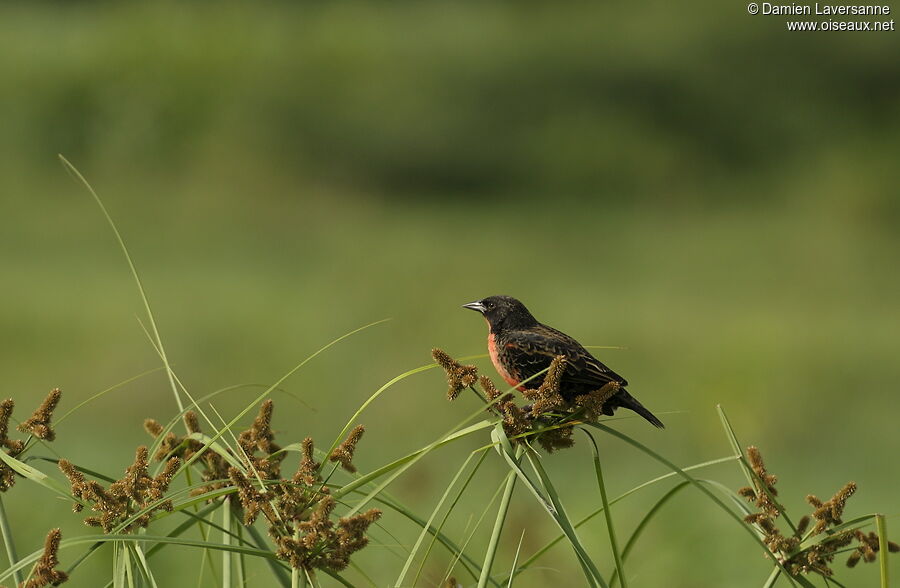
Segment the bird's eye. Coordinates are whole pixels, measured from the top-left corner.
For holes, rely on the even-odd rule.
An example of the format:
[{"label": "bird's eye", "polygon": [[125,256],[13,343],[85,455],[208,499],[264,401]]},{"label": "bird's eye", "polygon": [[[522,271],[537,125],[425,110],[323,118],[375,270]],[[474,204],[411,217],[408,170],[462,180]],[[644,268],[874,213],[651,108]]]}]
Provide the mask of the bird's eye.
[{"label": "bird's eye", "polygon": [[493,309],[494,307],[494,303],[490,301],[486,301],[488,302],[485,302],[485,308],[488,309]]}]

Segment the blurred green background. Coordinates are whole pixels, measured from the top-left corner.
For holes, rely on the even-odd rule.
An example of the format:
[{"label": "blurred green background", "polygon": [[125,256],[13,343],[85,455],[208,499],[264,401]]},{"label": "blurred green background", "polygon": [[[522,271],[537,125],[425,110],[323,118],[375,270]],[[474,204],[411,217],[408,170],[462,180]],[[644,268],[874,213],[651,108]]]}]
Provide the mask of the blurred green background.
[{"label": "blurred green background", "polygon": [[[311,434],[324,446],[365,398],[391,377],[429,361],[433,345],[460,356],[485,352],[482,319],[458,305],[496,292],[518,296],[542,319],[590,344],[622,346],[598,355],[631,382],[631,391],[668,424],[662,433],[633,418],[615,425],[684,466],[729,454],[714,409],[725,405],[743,443],[760,445],[791,513],[806,512],[805,494],[829,496],[849,479],[861,486],[847,513],[886,512],[897,535],[900,349],[900,55],[897,33],[786,33],[781,17],[749,16],[743,4],[703,1],[672,3],[651,0],[640,3],[341,3],[301,6],[292,3],[58,2],[6,3],[0,8],[0,168],[2,271],[0,275],[0,371],[22,419],[52,386],[64,389],[62,410],[113,384],[159,365],[136,319],[142,307],[119,250],[89,194],[69,178],[55,157],[62,152],[94,183],[126,238],[150,296],[170,358],[181,378],[197,395],[236,383],[271,383],[319,346],[362,324],[388,316],[394,320],[355,336],[317,358],[286,384],[293,397],[277,394],[275,424],[283,444]],[[646,532],[627,567],[634,587],[759,586],[770,568],[744,532],[700,498],[686,494]],[[176,406],[159,372],[105,397],[59,427],[55,449],[83,466],[116,474],[131,461],[144,417],[171,418]],[[468,397],[447,406],[442,374],[431,370],[395,386],[362,416],[368,428],[356,461],[366,471],[429,442],[477,408]],[[4,497],[22,553],[37,550],[48,527],[61,525],[66,537],[89,533],[65,504],[22,481]],[[433,455],[394,485],[396,495],[427,514],[468,451],[487,442],[487,436]],[[599,505],[587,445],[583,442],[547,461],[575,518]],[[393,514],[357,560],[382,586],[392,581],[417,531]],[[508,571],[522,528],[526,555],[555,535],[553,525],[520,487],[497,568]],[[615,495],[663,471],[614,439],[602,438],[606,477]],[[561,547],[519,580],[522,587],[581,581],[572,553]],[[506,467],[492,454],[475,489],[452,523],[457,538],[500,481]],[[165,555],[159,573],[165,586],[196,586],[197,558],[184,552]],[[664,485],[627,499],[615,512],[620,535],[627,536]],[[589,548],[612,570],[603,523],[597,519],[582,531]],[[107,560],[98,556],[69,585],[94,586],[109,575]],[[850,586],[874,585],[875,565],[845,571],[841,560],[835,567]],[[243,390],[221,397],[216,407],[233,415],[256,393]],[[702,474],[738,488],[744,479],[731,464]],[[438,551],[427,574],[433,584],[450,561]],[[473,538],[474,554],[488,541],[490,521]],[[266,571],[258,568],[255,585],[266,585]]]}]

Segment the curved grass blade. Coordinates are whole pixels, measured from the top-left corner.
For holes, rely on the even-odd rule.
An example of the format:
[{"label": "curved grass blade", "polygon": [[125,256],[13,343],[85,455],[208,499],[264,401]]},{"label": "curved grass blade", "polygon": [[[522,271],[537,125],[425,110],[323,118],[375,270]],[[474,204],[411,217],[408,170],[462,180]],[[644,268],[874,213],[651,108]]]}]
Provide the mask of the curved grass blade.
[{"label": "curved grass blade", "polygon": [[[599,429],[617,438],[638,449],[675,472],[688,481],[710,499],[740,525],[740,527],[748,532],[756,543],[762,547],[772,560],[778,563],[779,567],[784,567],[751,527],[744,522],[742,518],[738,515],[716,496],[690,475],[670,461],[634,439],[600,423],[587,422],[583,425]],[[793,583],[795,581],[808,588],[814,588],[812,584],[802,576],[793,577],[785,570],[786,577]]]},{"label": "curved grass blade", "polygon": [[173,377],[173,373],[164,349],[157,325],[141,280],[127,247],[114,221],[96,192],[91,185],[72,163],[60,154],[58,156],[63,165],[76,179],[82,183],[97,203],[112,230],[125,257],[141,298],[165,367],[174,396],[179,410],[183,410],[183,404]]},{"label": "curved grass blade", "polygon": [[[384,475],[417,459],[432,450],[488,427],[494,424],[487,421],[482,421],[446,436],[427,446],[413,452],[354,480],[346,485],[334,491],[333,496],[338,499]],[[369,494],[373,496],[378,493],[374,492]],[[380,492],[382,487],[376,488]]]},{"label": "curved grass blade", "polygon": [[[323,346],[306,358],[276,381],[235,416],[232,420],[228,422],[226,427],[218,430],[211,438],[211,441],[217,441],[224,434],[226,430],[235,425],[238,421],[249,413],[252,409],[275,389],[279,387],[282,383],[313,359],[337,343],[355,334],[373,326],[383,323],[391,319],[382,319],[360,327],[342,335]],[[204,454],[208,446],[199,450],[189,459],[184,462],[179,469],[179,472],[189,467]]]},{"label": "curved grass blade", "polygon": [[615,572],[617,572],[623,588],[627,588],[626,579],[624,572],[623,556],[620,554],[606,489],[603,478],[602,469],[599,454],[599,449],[593,435],[586,430],[581,429],[590,439],[592,446],[594,467],[600,492],[602,504],[606,521],[611,550],[613,553],[615,565]]},{"label": "curved grass blade", "polygon": [[[415,586],[420,578],[426,562],[436,541],[443,536],[442,530],[444,526],[474,477],[476,473],[486,458],[488,453],[476,451],[471,454],[480,453],[479,460],[472,469],[464,483],[460,487],[453,501],[445,513],[435,532],[434,528],[429,526],[423,525],[423,529],[427,529],[432,536],[432,538],[421,561],[414,579],[413,584]],[[473,568],[477,569],[477,565],[467,554],[462,552],[454,545],[452,548],[448,546],[449,550],[454,553],[458,553],[460,557],[460,561],[467,572],[472,576],[473,580],[477,580],[478,576],[466,563],[470,563]]]},{"label": "curved grass blade", "polygon": [[164,367],[157,367],[139,374],[131,377],[92,395],[79,403],[58,418],[54,418],[57,426],[78,410],[97,399],[128,384],[147,376],[165,369]]},{"label": "curved grass blade", "polygon": [[476,454],[471,453],[457,471],[434,508],[418,536],[394,584],[395,588],[400,588],[423,542],[428,529],[432,524],[434,520],[456,483]]},{"label": "curved grass blade", "polygon": [[[462,546],[463,551],[467,547],[472,538],[482,523],[485,517],[505,487],[505,479],[498,487],[490,499],[486,504],[474,526],[464,542]],[[450,564],[447,569],[441,581],[441,585],[449,578],[455,566],[459,561],[459,553]],[[500,586],[493,578],[488,579],[496,586]],[[466,527],[468,529],[468,522]]]},{"label": "curved grass blade", "polygon": [[[478,588],[485,588],[487,584],[490,573],[499,545],[499,541],[505,522],[516,481],[519,476],[514,468],[508,473],[503,492],[492,532],[486,552],[478,583]],[[501,439],[505,439],[508,447],[509,443],[505,436],[502,426],[499,422],[491,433],[492,439],[501,444]],[[521,462],[524,451],[524,444],[516,447],[514,456],[509,459],[517,465]],[[506,445],[501,450],[506,458]]]},{"label": "curved grass blade", "polygon": [[887,557],[889,551],[886,526],[886,517],[882,514],[875,514],[876,533],[878,534],[880,548],[879,551],[879,560],[881,588],[889,588],[889,571]]},{"label": "curved grass blade", "polygon": [[[346,436],[364,410],[382,394],[395,384],[411,376],[428,370],[435,369],[439,367],[436,363],[432,362],[431,363],[414,368],[396,376],[387,382],[366,399],[354,413],[337,436],[326,454],[330,454]],[[464,361],[487,357],[486,353],[477,355],[467,356],[459,358],[460,361]]]},{"label": "curved grass blade", "polygon": [[[677,472],[669,472],[634,487],[615,498],[610,501],[610,505],[615,504],[642,489],[666,479],[678,476]],[[519,568],[517,572],[523,571],[529,567],[538,559],[556,545],[566,538],[565,534],[560,534],[529,557]],[[733,461],[737,458],[729,455],[729,457],[716,459],[685,467],[683,471],[689,471]],[[601,507],[579,520],[574,526],[578,528],[585,524],[604,511],[603,507]]]},{"label": "curved grass blade", "polygon": [[[235,553],[242,553],[249,556],[273,560],[277,557],[271,551],[236,545],[227,545],[211,542],[174,537],[145,535],[107,534],[76,537],[62,540],[60,544],[60,549],[86,544],[115,542],[119,541],[141,543],[149,542],[154,543],[169,543],[187,547],[204,548],[215,550],[225,550]],[[20,560],[16,565],[9,568],[0,573],[0,582],[8,579],[15,572],[35,563],[43,554],[43,548]]]},{"label": "curved grass blade", "polygon": [[566,536],[575,551],[590,586],[598,585],[604,588],[608,586],[593,561],[588,555],[581,542],[563,507],[562,503],[549,477],[540,462],[540,458],[530,449],[527,454],[531,465],[547,492],[548,497],[557,514],[548,511]]},{"label": "curved grass blade", "polygon": [[72,496],[68,491],[61,483],[29,465],[15,458],[10,456],[4,451],[0,451],[0,459],[8,466],[20,475],[48,489],[67,500],[86,505],[83,500]]},{"label": "curved grass blade", "polygon": [[[652,506],[639,523],[626,543],[622,551],[622,559],[625,560],[630,553],[640,536],[649,523],[669,500],[670,500],[680,491],[691,484],[687,481],[682,481],[677,484],[668,491]],[[615,570],[609,582],[611,587],[615,584],[619,576],[619,570]]]},{"label": "curved grass blade", "polygon": [[[10,567],[14,566],[18,560],[13,537],[6,513],[2,495],[0,495],[0,530],[3,540]],[[24,583],[20,572],[16,572],[14,576],[14,580],[17,586]],[[4,452],[1,448],[0,452]]]},{"label": "curved grass blade", "polygon": [[520,540],[517,547],[507,585],[507,588],[512,588],[516,568],[518,564],[518,560],[520,555],[525,533],[525,529],[524,528],[520,536]]},{"label": "curved grass blade", "polygon": [[740,458],[739,463],[750,488],[760,489],[765,492],[768,498],[778,509],[782,517],[795,535],[797,531],[797,528],[787,513],[785,509],[774,495],[769,489],[768,485],[761,480],[757,474],[750,466],[723,407],[719,403],[716,407],[721,421],[727,437],[736,455]]}]

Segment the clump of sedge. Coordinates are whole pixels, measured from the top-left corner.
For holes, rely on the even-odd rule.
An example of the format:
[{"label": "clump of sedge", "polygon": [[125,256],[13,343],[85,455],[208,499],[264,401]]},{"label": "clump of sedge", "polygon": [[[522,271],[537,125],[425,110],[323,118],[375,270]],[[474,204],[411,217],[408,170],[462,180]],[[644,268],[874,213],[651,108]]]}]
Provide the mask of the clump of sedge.
[{"label": "clump of sedge", "polygon": [[[51,426],[52,413],[58,404],[61,397],[61,391],[57,388],[52,390],[32,415],[17,427],[19,431],[28,433],[39,439],[50,441],[55,440],[55,433]],[[9,457],[16,457],[26,449],[26,442],[21,440],[13,440],[8,438],[10,421],[14,408],[14,402],[11,398],[0,402],[0,451],[4,451]],[[4,492],[15,485],[17,477],[16,472],[4,462],[0,461],[0,492]]]},{"label": "clump of sedge", "polygon": [[[316,568],[339,572],[349,565],[351,555],[368,544],[367,528],[381,516],[380,510],[374,509],[349,517],[335,519],[333,512],[337,504],[322,476],[322,464],[315,459],[313,439],[307,437],[301,444],[301,458],[297,470],[289,480],[281,477],[281,464],[286,454],[276,442],[271,422],[274,407],[271,400],[266,400],[250,427],[237,436],[240,455],[222,455],[204,443],[196,415],[189,411],[185,416],[185,424],[189,434],[183,438],[170,432],[161,439],[157,460],[173,455],[187,460],[202,452],[197,461],[203,468],[203,479],[208,483],[195,493],[203,494],[218,489],[231,487],[236,490],[231,507],[243,513],[243,522],[249,526],[262,517],[268,525],[269,534],[277,547],[276,556],[311,574]],[[357,471],[352,462],[357,445],[366,429],[360,424],[327,457],[351,473]],[[155,420],[147,420],[144,428],[157,439],[163,434],[164,428]],[[236,459],[243,465],[239,468],[233,465]]]},{"label": "clump of sedge", "polygon": [[[856,541],[859,545],[851,554],[847,563],[851,568],[861,560],[874,561],[878,546],[878,537],[873,533],[867,535],[858,529],[831,530],[842,523],[843,512],[848,499],[857,491],[857,485],[850,481],[826,502],[813,495],[807,496],[807,501],[815,509],[811,516],[804,516],[799,520],[795,530],[790,536],[785,536],[775,524],[774,520],[784,513],[784,507],[775,500],[777,477],[768,472],[758,449],[752,446],[747,449],[750,466],[754,474],[753,487],[743,487],[737,493],[756,505],[759,511],[745,517],[745,521],[756,526],[762,532],[765,543],[791,575],[815,573],[825,577],[833,576],[831,565],[838,551]],[[800,545],[814,537],[820,537],[816,542],[802,549]],[[898,551],[896,544],[890,543],[889,549]],[[814,519],[816,523],[810,531],[809,526]]]},{"label": "clump of sedge", "polygon": [[101,527],[105,532],[130,533],[138,528],[148,526],[153,513],[159,510],[172,511],[172,502],[163,498],[181,462],[179,458],[174,457],[169,460],[161,473],[152,478],[148,473],[148,450],[146,446],[139,446],[136,451],[134,463],[126,469],[123,477],[106,488],[96,481],[87,479],[72,463],[64,459],[58,462],[59,467],[69,480],[73,496],[81,501],[73,504],[73,511],[80,512],[86,504],[90,504],[93,511],[99,514],[87,517],[84,522],[89,526]]}]

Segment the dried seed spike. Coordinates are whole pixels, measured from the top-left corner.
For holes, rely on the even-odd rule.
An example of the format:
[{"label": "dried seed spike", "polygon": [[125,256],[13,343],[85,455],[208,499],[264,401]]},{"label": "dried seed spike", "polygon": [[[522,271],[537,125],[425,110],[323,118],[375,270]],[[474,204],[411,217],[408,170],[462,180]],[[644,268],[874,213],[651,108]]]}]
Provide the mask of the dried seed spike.
[{"label": "dried seed spike", "polygon": [[159,422],[151,418],[147,418],[144,422],[144,428],[147,433],[151,435],[154,439],[158,437],[163,432],[164,428]]},{"label": "dried seed spike", "polygon": [[565,355],[557,355],[551,362],[544,380],[541,385],[547,395],[559,393],[562,377],[564,374],[567,362]]},{"label": "dried seed spike", "polygon": [[318,478],[318,472],[320,464],[314,457],[314,446],[312,437],[306,437],[301,444],[302,457],[297,470],[291,481],[296,484],[304,484],[311,487],[315,484]]},{"label": "dried seed spike", "polygon": [[0,442],[4,442],[7,440],[9,420],[12,414],[14,407],[14,399],[7,399],[0,402]]},{"label": "dried seed spike", "polygon": [[19,431],[26,432],[32,434],[36,437],[43,440],[52,441],[55,439],[55,433],[51,426],[52,414],[59,402],[61,397],[61,390],[58,388],[53,388],[41,404],[29,418],[17,427]]},{"label": "dried seed spike", "polygon": [[328,459],[333,462],[340,462],[341,466],[347,471],[353,473],[357,471],[352,461],[356,446],[365,431],[364,425],[357,425],[350,433],[345,441],[335,448]]},{"label": "dried seed spike", "polygon": [[199,423],[198,417],[196,411],[190,410],[184,413],[183,419],[186,429],[191,433],[202,433]]},{"label": "dried seed spike", "polygon": [[473,365],[464,365],[459,363],[442,350],[435,347],[432,351],[432,357],[445,371],[448,383],[448,390],[447,395],[449,400],[454,400],[463,389],[474,384],[477,379],[477,368]]},{"label": "dried seed spike", "polygon": [[492,380],[488,376],[482,375],[479,379],[480,385],[489,401],[492,401],[499,397],[501,393],[496,387]]},{"label": "dried seed spike", "polygon": [[857,490],[857,486],[854,481],[849,482],[835,494],[829,502],[831,503],[831,516],[834,521],[839,524],[847,501]]},{"label": "dried seed spike", "polygon": [[59,565],[58,554],[59,545],[61,540],[61,533],[59,528],[50,531],[46,537],[43,554],[36,564],[29,580],[22,584],[22,588],[41,588],[52,585],[55,586],[63,583],[68,580],[68,576],[64,571],[53,569]]}]

